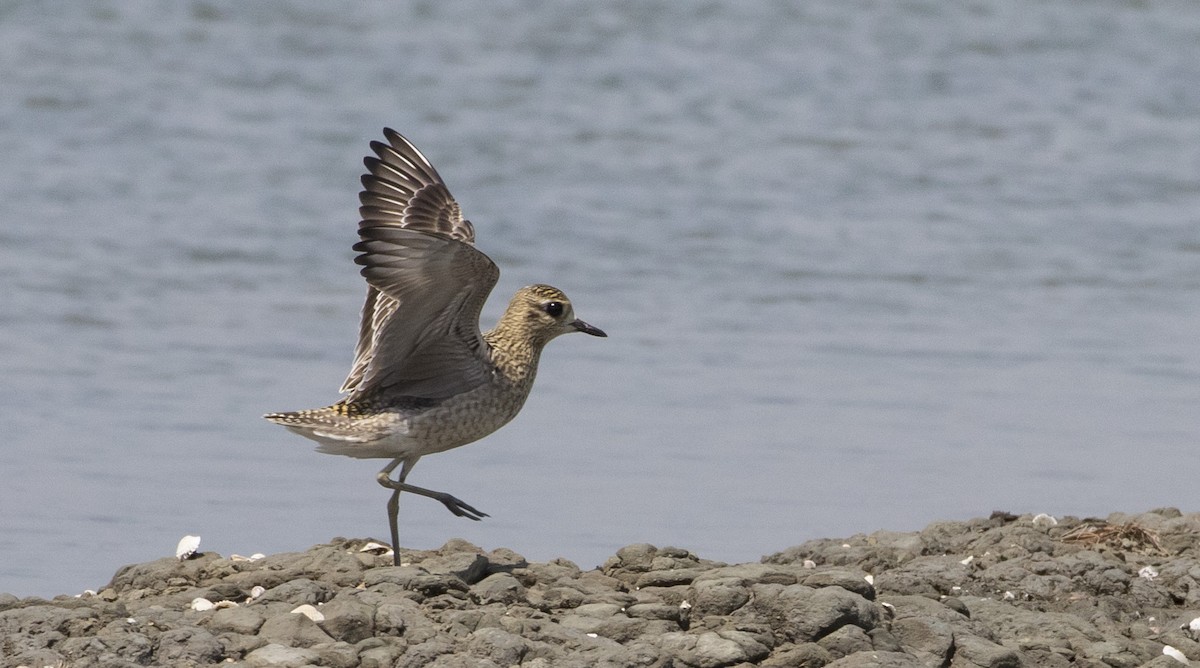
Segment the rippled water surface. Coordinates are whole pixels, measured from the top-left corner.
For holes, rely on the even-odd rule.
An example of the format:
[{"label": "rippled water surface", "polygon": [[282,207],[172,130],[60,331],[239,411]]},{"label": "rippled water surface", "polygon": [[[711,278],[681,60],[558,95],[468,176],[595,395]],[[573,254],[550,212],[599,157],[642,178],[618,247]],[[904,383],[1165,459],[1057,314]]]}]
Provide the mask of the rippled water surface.
[{"label": "rippled water surface", "polygon": [[381,463],[329,457],[259,415],[331,403],[350,363],[363,287],[352,261],[360,159],[385,124],[408,134],[437,165],[503,273],[484,320],[490,324],[519,285],[549,281],[572,295],[579,316],[607,330],[611,338],[565,337],[549,347],[531,400],[515,423],[475,445],[421,461],[409,482],[452,492],[492,515],[481,523],[464,522],[424,498],[402,499],[402,543],[428,549],[454,536],[541,560],[562,556],[589,568],[632,541],[679,545],[714,559],[745,562],[804,540],[1004,511],[1086,515],[1171,505],[1195,511],[1200,433],[1200,6],[1185,2],[827,2],[802,3],[465,2],[461,3],[69,3],[0,1],[0,385],[0,592],[48,595],[101,587],[120,565],[169,555],[187,532],[222,554],[299,550],[337,535],[386,537],[385,493],[373,480]]}]

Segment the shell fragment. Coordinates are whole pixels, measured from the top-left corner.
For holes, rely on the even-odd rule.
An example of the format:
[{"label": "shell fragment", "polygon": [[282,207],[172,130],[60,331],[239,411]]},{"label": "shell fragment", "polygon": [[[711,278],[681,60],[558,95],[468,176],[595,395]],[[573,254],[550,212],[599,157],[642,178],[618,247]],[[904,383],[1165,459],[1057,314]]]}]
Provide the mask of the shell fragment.
[{"label": "shell fragment", "polygon": [[189,535],[185,535],[178,543],[176,551],[176,558],[182,561],[192,557],[197,552],[201,539],[199,536]]}]

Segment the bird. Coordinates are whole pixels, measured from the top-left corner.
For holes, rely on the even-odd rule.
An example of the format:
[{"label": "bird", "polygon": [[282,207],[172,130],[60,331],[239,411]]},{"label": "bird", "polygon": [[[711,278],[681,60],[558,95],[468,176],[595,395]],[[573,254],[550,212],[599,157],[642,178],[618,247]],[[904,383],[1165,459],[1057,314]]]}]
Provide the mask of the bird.
[{"label": "bird", "polygon": [[477,521],[489,515],[450,494],[409,484],[407,478],[420,458],[472,443],[498,430],[517,415],[531,391],[544,345],[560,335],[578,332],[605,338],[607,333],[575,317],[572,301],[559,289],[542,283],[519,288],[493,328],[482,333],[479,321],[482,308],[499,277],[498,266],[475,246],[475,231],[434,166],[409,140],[391,128],[383,128],[386,142],[369,142],[374,155],[364,159],[355,261],[368,285],[353,362],[337,402],[321,408],[265,414],[264,418],[318,443],[317,451],[356,458],[391,460],[377,473],[376,482],[392,491],[387,508],[394,564],[399,566],[398,504],[401,491],[438,500],[454,515]]}]

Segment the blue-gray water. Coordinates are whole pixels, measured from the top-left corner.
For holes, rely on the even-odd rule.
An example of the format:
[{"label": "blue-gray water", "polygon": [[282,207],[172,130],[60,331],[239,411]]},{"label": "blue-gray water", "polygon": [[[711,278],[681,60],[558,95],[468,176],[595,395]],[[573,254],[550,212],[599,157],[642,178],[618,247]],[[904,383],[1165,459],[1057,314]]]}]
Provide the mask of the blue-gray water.
[{"label": "blue-gray water", "polygon": [[546,281],[566,290],[581,317],[607,330],[611,338],[567,337],[550,345],[531,399],[516,421],[485,441],[421,461],[409,482],[452,492],[492,515],[480,524],[457,519],[429,499],[402,499],[402,543],[428,549],[454,536],[543,560],[562,555],[590,568],[629,542],[676,544],[718,560],[745,561],[808,539],[1008,511],[1087,515],[1168,505],[1197,509],[1200,435],[1200,5],[1186,2],[544,2],[380,3],[98,2],[58,4],[0,1],[0,514],[0,592],[48,595],[101,587],[120,565],[167,556],[188,532],[225,555],[302,549],[337,535],[386,537],[385,492],[373,480],[380,463],[327,456],[259,415],[331,403],[350,363],[363,287],[352,260],[361,157],[386,124],[408,135],[437,164],[503,275],[484,316],[489,325],[517,286]]}]

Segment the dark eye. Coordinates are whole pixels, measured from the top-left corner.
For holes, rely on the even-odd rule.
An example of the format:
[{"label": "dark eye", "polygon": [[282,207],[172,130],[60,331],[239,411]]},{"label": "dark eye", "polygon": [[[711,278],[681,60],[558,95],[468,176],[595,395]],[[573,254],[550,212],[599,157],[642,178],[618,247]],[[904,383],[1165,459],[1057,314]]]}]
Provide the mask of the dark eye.
[{"label": "dark eye", "polygon": [[556,318],[562,315],[563,311],[563,306],[561,302],[555,301],[549,301],[544,304],[544,311],[551,316]]}]

